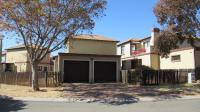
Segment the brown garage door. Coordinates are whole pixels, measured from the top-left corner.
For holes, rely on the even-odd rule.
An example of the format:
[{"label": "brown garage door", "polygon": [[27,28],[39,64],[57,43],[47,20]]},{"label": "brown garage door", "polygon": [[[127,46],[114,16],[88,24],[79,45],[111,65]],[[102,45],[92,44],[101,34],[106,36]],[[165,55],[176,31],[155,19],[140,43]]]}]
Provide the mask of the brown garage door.
[{"label": "brown garage door", "polygon": [[64,82],[71,83],[77,82],[80,83],[88,83],[89,81],[89,61],[64,61]]},{"label": "brown garage door", "polygon": [[98,83],[111,82],[116,82],[116,62],[109,62],[99,61],[95,61],[94,64],[94,81]]}]

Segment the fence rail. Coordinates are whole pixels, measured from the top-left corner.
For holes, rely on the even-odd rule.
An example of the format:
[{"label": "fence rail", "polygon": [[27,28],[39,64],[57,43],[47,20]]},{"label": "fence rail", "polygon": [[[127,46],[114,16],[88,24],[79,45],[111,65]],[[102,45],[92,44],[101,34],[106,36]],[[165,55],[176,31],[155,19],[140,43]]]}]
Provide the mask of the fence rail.
[{"label": "fence rail", "polygon": [[135,83],[139,82],[142,85],[152,85],[169,84],[175,84],[186,83],[188,80],[188,73],[192,73],[195,74],[196,79],[198,79],[200,75],[200,70],[186,69],[181,69],[175,70],[175,69],[173,70],[142,70],[138,72],[137,70],[137,72],[133,70],[122,70],[122,82],[127,83]]},{"label": "fence rail", "polygon": [[[0,74],[0,83],[14,85],[20,85],[27,86],[31,86],[32,77],[30,76],[32,76],[31,72],[3,72],[1,73]],[[60,82],[60,73],[54,72],[38,72],[38,77],[39,85],[42,87],[47,87],[58,86]]]}]

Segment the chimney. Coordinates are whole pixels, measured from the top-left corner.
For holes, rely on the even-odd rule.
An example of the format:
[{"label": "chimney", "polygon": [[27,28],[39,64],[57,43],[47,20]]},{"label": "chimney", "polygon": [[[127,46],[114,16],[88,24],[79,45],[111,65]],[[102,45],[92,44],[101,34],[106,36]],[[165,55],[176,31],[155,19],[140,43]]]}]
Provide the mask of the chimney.
[{"label": "chimney", "polygon": [[154,46],[155,44],[156,39],[157,41],[158,35],[159,37],[160,29],[159,28],[153,28],[151,32],[150,46]]}]

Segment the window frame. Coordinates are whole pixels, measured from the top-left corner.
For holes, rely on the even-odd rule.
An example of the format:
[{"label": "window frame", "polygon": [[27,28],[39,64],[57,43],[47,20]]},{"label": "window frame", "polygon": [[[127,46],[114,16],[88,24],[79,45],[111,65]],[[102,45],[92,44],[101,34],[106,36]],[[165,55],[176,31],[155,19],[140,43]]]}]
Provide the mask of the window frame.
[{"label": "window frame", "polygon": [[[172,56],[171,57],[171,62],[181,62],[181,55],[174,55]],[[179,59],[174,59],[174,58],[178,58]]]}]

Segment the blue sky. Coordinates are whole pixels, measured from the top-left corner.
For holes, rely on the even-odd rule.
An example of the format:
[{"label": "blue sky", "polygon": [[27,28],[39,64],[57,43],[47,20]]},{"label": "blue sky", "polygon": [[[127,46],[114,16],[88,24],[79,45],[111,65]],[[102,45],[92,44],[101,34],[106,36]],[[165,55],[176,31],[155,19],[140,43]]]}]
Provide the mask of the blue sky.
[{"label": "blue sky", "polygon": [[153,8],[157,1],[158,0],[108,0],[107,10],[105,12],[106,16],[96,21],[96,26],[93,31],[94,34],[98,34],[103,35],[109,37],[115,38],[118,40],[123,41],[129,38],[142,38],[150,35],[150,32],[153,27],[159,27],[159,26],[155,17],[153,13]]},{"label": "blue sky", "polygon": [[[108,3],[107,8],[105,12],[106,16],[97,20],[96,21],[96,25],[92,33],[95,34],[104,35],[104,36],[113,38],[117,40],[122,41],[126,40],[129,38],[142,38],[150,35],[150,32],[153,27],[159,27],[159,26],[153,13],[153,8],[157,1],[158,0],[108,0]],[[3,48],[7,48],[16,44],[16,40],[12,39],[12,35],[7,35],[8,39],[4,39],[4,43]]]}]

